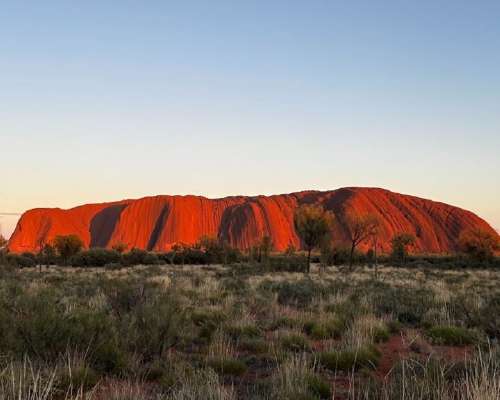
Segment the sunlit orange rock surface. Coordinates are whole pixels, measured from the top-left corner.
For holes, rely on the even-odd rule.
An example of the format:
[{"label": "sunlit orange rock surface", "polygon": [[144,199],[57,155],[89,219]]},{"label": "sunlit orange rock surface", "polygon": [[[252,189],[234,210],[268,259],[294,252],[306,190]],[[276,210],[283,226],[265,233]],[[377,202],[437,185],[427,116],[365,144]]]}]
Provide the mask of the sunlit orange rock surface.
[{"label": "sunlit orange rock surface", "polygon": [[193,244],[203,235],[220,238],[241,249],[246,249],[259,242],[264,235],[271,236],[276,250],[285,250],[289,244],[300,247],[293,223],[294,210],[301,204],[309,203],[320,204],[335,213],[336,220],[333,236],[335,241],[342,242],[346,239],[344,224],[346,212],[373,213],[380,217],[382,224],[379,242],[382,250],[389,250],[390,240],[395,234],[403,232],[413,233],[416,238],[415,250],[421,252],[444,253],[457,250],[459,233],[463,230],[475,226],[494,231],[485,221],[471,212],[445,204],[376,188],[344,188],[331,191],[308,191],[281,195],[248,197],[240,196],[212,199],[196,196],[159,196],[101,204],[89,204],[67,210],[55,209],[35,209],[28,211],[22,216],[8,245],[12,252],[38,251],[43,245],[52,241],[56,235],[76,234],[82,239],[87,247],[110,247],[120,242],[129,247],[158,251],[168,250],[175,243]]}]

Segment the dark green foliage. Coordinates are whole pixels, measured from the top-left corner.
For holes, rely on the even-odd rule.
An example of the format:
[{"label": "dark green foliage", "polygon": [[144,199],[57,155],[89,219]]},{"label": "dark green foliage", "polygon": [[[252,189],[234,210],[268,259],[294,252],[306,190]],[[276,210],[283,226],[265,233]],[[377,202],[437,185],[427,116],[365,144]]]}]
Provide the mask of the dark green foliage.
[{"label": "dark green foliage", "polygon": [[228,244],[214,238],[207,237],[203,237],[193,246],[177,245],[169,252],[159,254],[158,256],[162,262],[171,264],[180,265],[188,264],[189,265],[199,265],[222,264],[236,263],[242,260],[242,253],[237,249],[232,247]]},{"label": "dark green foliage", "polygon": [[392,251],[391,255],[395,261],[400,262],[405,262],[408,255],[408,248],[415,243],[415,238],[413,234],[407,233],[401,233],[394,236],[391,241]]},{"label": "dark green foliage", "polygon": [[243,338],[259,338],[262,334],[261,330],[257,326],[253,325],[244,325],[242,326],[227,326],[224,331],[232,338],[236,340]]},{"label": "dark green foliage", "polygon": [[226,317],[219,312],[199,310],[195,310],[191,315],[191,319],[194,324],[199,327],[199,338],[205,341],[210,341],[212,337],[215,332],[222,324]]},{"label": "dark green foliage", "polygon": [[300,321],[293,319],[289,317],[283,316],[271,322],[268,328],[271,330],[275,330],[281,328],[290,328],[299,327],[300,325]]},{"label": "dark green foliage", "polygon": [[374,302],[377,306],[377,314],[380,316],[392,314],[396,316],[398,321],[404,325],[415,326],[419,326],[425,313],[435,305],[435,295],[433,291],[428,289],[417,289],[394,287],[380,283],[376,283],[377,288],[373,288],[375,300]]},{"label": "dark green foliage", "polygon": [[292,255],[288,256],[276,256],[268,258],[266,268],[266,270],[273,272],[303,272],[307,267],[307,258],[301,255]]},{"label": "dark green foliage", "polygon": [[303,246],[307,252],[307,272],[309,272],[310,268],[311,253],[313,249],[318,247],[325,243],[329,238],[333,224],[334,214],[329,211],[325,211],[321,205],[317,205],[303,204],[295,211],[294,220],[294,226],[297,233],[301,240]]},{"label": "dark green foliage", "polygon": [[63,375],[58,378],[56,383],[57,387],[62,393],[66,393],[77,392],[80,390],[87,391],[93,388],[99,381],[99,377],[97,373],[91,368],[85,365],[83,366],[79,366],[76,368],[73,367],[69,370],[65,370]]},{"label": "dark green foliage", "polygon": [[45,244],[42,249],[38,255],[38,260],[40,264],[49,266],[50,265],[56,264],[57,260],[57,255],[56,250],[53,246],[49,244]]},{"label": "dark green foliage", "polygon": [[[334,247],[332,250],[330,257],[331,258],[329,262],[333,265],[344,265],[348,263],[350,259],[350,250],[349,248],[344,246],[345,247]],[[355,261],[357,258],[357,254],[355,251],[354,257]]]},{"label": "dark green foliage", "polygon": [[130,252],[123,254],[121,258],[122,262],[125,266],[148,265],[154,265],[159,264],[160,260],[156,254],[148,252],[143,250],[137,249],[132,249]]},{"label": "dark green foliage", "polygon": [[0,346],[5,345],[4,351],[12,351],[18,354],[26,354],[38,357],[46,361],[55,360],[68,349],[78,349],[83,352],[91,348],[90,360],[108,371],[114,371],[120,362],[117,331],[113,329],[114,325],[108,316],[102,313],[78,308],[69,313],[59,301],[56,293],[52,291],[42,291],[34,295],[25,294],[22,296],[11,300],[10,308],[14,312],[2,315],[0,331],[10,331],[9,335],[5,337]]},{"label": "dark green foliage", "polygon": [[331,370],[351,371],[365,367],[366,368],[375,368],[380,358],[380,354],[376,348],[372,346],[367,346],[354,351],[337,351],[327,352],[320,354],[320,361],[323,366]]},{"label": "dark green foliage", "polygon": [[268,352],[268,346],[267,342],[263,339],[259,338],[253,338],[243,337],[239,340],[238,345],[239,349],[246,351],[253,354],[260,354]]},{"label": "dark green foliage", "polygon": [[214,369],[217,373],[225,375],[240,376],[244,374],[247,370],[247,366],[243,361],[236,359],[221,359],[216,358],[208,360],[207,364],[210,368]]},{"label": "dark green foliage", "polygon": [[191,316],[192,320],[197,326],[212,325],[217,326],[221,324],[226,318],[222,312],[214,311],[194,310]]},{"label": "dark green foliage", "polygon": [[303,328],[304,332],[308,334],[312,339],[319,340],[327,339],[332,338],[340,338],[343,328],[342,323],[336,320],[328,320],[319,322],[313,321],[309,321],[305,322]]},{"label": "dark green foliage", "polygon": [[155,357],[161,357],[165,351],[172,347],[180,341],[182,332],[188,331],[189,326],[189,322],[185,311],[175,295],[171,294],[165,294],[160,296],[156,296],[149,301],[140,303],[134,310],[132,314],[125,322],[128,331],[123,334],[128,334],[127,339],[128,344],[131,351],[142,354],[145,360],[149,360]]},{"label": "dark green foliage", "polygon": [[315,374],[311,374],[306,377],[306,382],[308,390],[314,397],[316,399],[327,400],[332,398],[332,391],[329,382],[321,377],[320,375]]},{"label": "dark green foliage", "polygon": [[488,298],[485,302],[482,309],[480,314],[475,316],[474,320],[477,321],[477,325],[481,326],[484,330],[487,335],[492,338],[500,339],[500,294],[496,295]]},{"label": "dark green foliage", "polygon": [[284,282],[278,285],[275,290],[278,290],[278,303],[284,305],[289,305],[301,308],[308,306],[314,299],[320,297],[326,293],[326,289],[309,279],[305,279],[297,282]]},{"label": "dark green foliage", "polygon": [[55,237],[53,245],[57,253],[60,257],[63,263],[67,263],[70,258],[80,252],[84,245],[81,239],[76,235],[66,235],[68,236],[59,235]]},{"label": "dark green foliage", "polygon": [[376,343],[385,342],[389,340],[390,336],[390,332],[388,328],[384,327],[379,327],[374,330],[373,335],[373,339]]},{"label": "dark green foliage", "polygon": [[471,331],[464,328],[452,326],[436,326],[428,329],[426,333],[429,338],[434,344],[454,346],[463,346],[472,344],[477,343],[477,337],[475,333]]},{"label": "dark green foliage", "polygon": [[23,268],[34,267],[36,264],[34,257],[23,255],[11,254],[7,254],[5,257],[6,264],[17,268]]},{"label": "dark green foliage", "polygon": [[104,265],[113,263],[116,264],[121,262],[121,254],[114,250],[110,250],[99,248],[93,248],[79,253],[71,257],[69,261],[69,264],[74,267],[103,267]]},{"label": "dark green foliage", "polygon": [[310,345],[306,337],[300,334],[291,333],[283,336],[280,340],[281,346],[285,349],[289,351],[297,352],[306,351],[310,349]]}]

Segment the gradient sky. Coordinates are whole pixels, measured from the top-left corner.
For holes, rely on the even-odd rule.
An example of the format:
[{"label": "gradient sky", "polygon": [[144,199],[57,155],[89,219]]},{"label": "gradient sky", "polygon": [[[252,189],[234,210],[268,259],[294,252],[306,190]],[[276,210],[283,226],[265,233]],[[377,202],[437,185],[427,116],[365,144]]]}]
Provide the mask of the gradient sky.
[{"label": "gradient sky", "polygon": [[[332,189],[344,186],[376,186],[469,208],[500,229],[500,1],[491,1],[215,1],[36,1],[4,1],[0,10],[0,164],[3,168],[0,189],[0,213],[18,213],[34,207],[70,207],[80,204],[159,194],[200,194],[213,197],[235,194],[275,194],[307,189]],[[9,236],[17,217],[0,215],[1,232]]]}]

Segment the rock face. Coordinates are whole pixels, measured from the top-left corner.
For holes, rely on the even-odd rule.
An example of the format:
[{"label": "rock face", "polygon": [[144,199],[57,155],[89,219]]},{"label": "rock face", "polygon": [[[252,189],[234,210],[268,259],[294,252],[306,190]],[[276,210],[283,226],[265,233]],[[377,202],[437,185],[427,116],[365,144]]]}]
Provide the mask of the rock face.
[{"label": "rock face", "polygon": [[[37,251],[45,244],[49,243],[58,235],[77,234],[84,242],[86,247],[110,247],[119,243],[127,244],[128,248],[138,248],[156,251],[166,251],[175,243],[195,244],[202,235],[220,238],[243,250],[257,244],[265,234],[272,238],[275,249],[281,251],[292,245],[299,249],[301,243],[294,229],[293,218],[295,209],[302,204],[320,204],[335,214],[334,241],[341,243],[346,241],[345,217],[348,212],[377,214],[382,222],[379,244],[383,251],[390,249],[390,240],[395,234],[405,232],[414,234],[416,238],[415,250],[420,252],[441,253],[451,252],[457,249],[459,235],[462,230],[478,226],[495,232],[486,222],[471,212],[445,204],[376,188],[344,188],[331,191],[308,191],[281,195],[248,197],[241,196],[212,199],[196,196],[159,196],[101,204],[89,204],[67,210],[57,209],[35,209],[28,211],[22,216],[8,245],[12,252]],[[366,249],[368,244],[359,246]]]}]

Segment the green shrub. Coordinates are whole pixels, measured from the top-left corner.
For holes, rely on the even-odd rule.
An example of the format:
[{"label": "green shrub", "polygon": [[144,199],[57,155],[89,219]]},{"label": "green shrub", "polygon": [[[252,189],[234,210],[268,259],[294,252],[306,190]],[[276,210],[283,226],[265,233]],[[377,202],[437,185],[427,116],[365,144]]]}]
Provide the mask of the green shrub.
[{"label": "green shrub", "polygon": [[289,351],[298,352],[310,350],[310,345],[306,337],[300,334],[293,333],[289,333],[280,338],[280,343],[283,348]]},{"label": "green shrub", "polygon": [[392,320],[387,323],[387,327],[389,331],[389,333],[396,334],[394,333],[399,333],[402,329],[403,328],[401,323],[400,322],[395,320]]},{"label": "green shrub", "polygon": [[194,324],[199,327],[199,332],[198,337],[204,341],[210,341],[210,340],[215,332],[222,324],[226,317],[225,315],[218,311],[196,310],[191,315],[191,319]]},{"label": "green shrub", "polygon": [[63,393],[75,393],[81,390],[85,392],[93,388],[99,381],[99,377],[97,373],[91,368],[87,366],[79,366],[79,367],[66,370],[64,372],[57,380],[57,388]]},{"label": "green shrub", "polygon": [[275,330],[281,328],[294,328],[300,326],[300,322],[299,321],[292,318],[286,316],[282,316],[272,321],[269,325],[269,329],[271,330]]},{"label": "green shrub", "polygon": [[464,328],[452,326],[436,326],[427,330],[426,334],[429,337],[433,344],[441,345],[458,346],[462,346],[469,345],[473,344],[477,342],[477,337],[475,333],[471,331]]},{"label": "green shrub", "polygon": [[376,327],[373,333],[373,339],[375,343],[379,343],[388,341],[390,337],[390,333],[389,328],[385,327]]},{"label": "green shrub", "polygon": [[84,251],[80,252],[69,259],[69,264],[74,267],[103,267],[107,264],[116,263],[120,263],[121,259],[121,254],[114,250],[109,250],[101,248],[94,248]]},{"label": "green shrub", "polygon": [[224,331],[232,338],[235,340],[242,338],[256,338],[261,336],[262,334],[261,330],[257,326],[253,325],[244,325],[240,326],[227,326]]},{"label": "green shrub", "polygon": [[207,365],[215,371],[220,374],[225,375],[240,376],[244,374],[247,370],[247,366],[243,361],[236,359],[226,359],[212,358],[207,361]]},{"label": "green shrub", "polygon": [[324,287],[309,279],[305,279],[297,282],[284,282],[280,284],[277,289],[278,293],[278,303],[282,305],[287,305],[302,308],[309,306],[314,299],[327,294],[327,292]]},{"label": "green shrub", "polygon": [[332,393],[330,383],[317,374],[311,374],[306,377],[306,382],[308,390],[316,399],[326,400],[332,398]]},{"label": "green shrub", "polygon": [[130,317],[124,321],[126,330],[128,335],[127,339],[130,351],[140,354],[146,360],[150,360],[154,358],[163,356],[164,352],[178,343],[189,327],[187,315],[179,300],[173,292],[168,294],[158,295],[149,301],[139,305],[130,313]]},{"label": "green shrub", "polygon": [[191,318],[195,325],[199,326],[212,325],[217,326],[221,324],[226,318],[226,317],[223,313],[219,311],[201,310],[196,310],[191,314]]},{"label": "green shrub", "polygon": [[238,346],[240,350],[246,351],[253,354],[263,354],[268,352],[269,347],[266,341],[260,338],[248,338],[244,337],[238,342]]},{"label": "green shrub", "polygon": [[342,324],[335,320],[329,320],[320,322],[312,321],[308,321],[304,323],[303,329],[305,333],[309,335],[312,339],[319,340],[334,338],[340,338],[342,330]]},{"label": "green shrub", "polygon": [[137,249],[132,249],[130,252],[126,253],[121,256],[122,263],[127,266],[146,265],[155,265],[160,263],[160,259],[156,254],[148,252],[143,250]]},{"label": "green shrub", "polygon": [[367,346],[354,351],[355,350],[338,351],[334,351],[322,353],[319,358],[322,365],[331,370],[337,370],[346,371],[357,370],[364,367],[369,368],[374,368],[377,364],[381,355],[376,348],[372,346]]},{"label": "green shrub", "polygon": [[7,254],[5,257],[6,263],[14,267],[21,268],[26,268],[33,267],[37,264],[34,258],[22,255],[12,254]]}]

